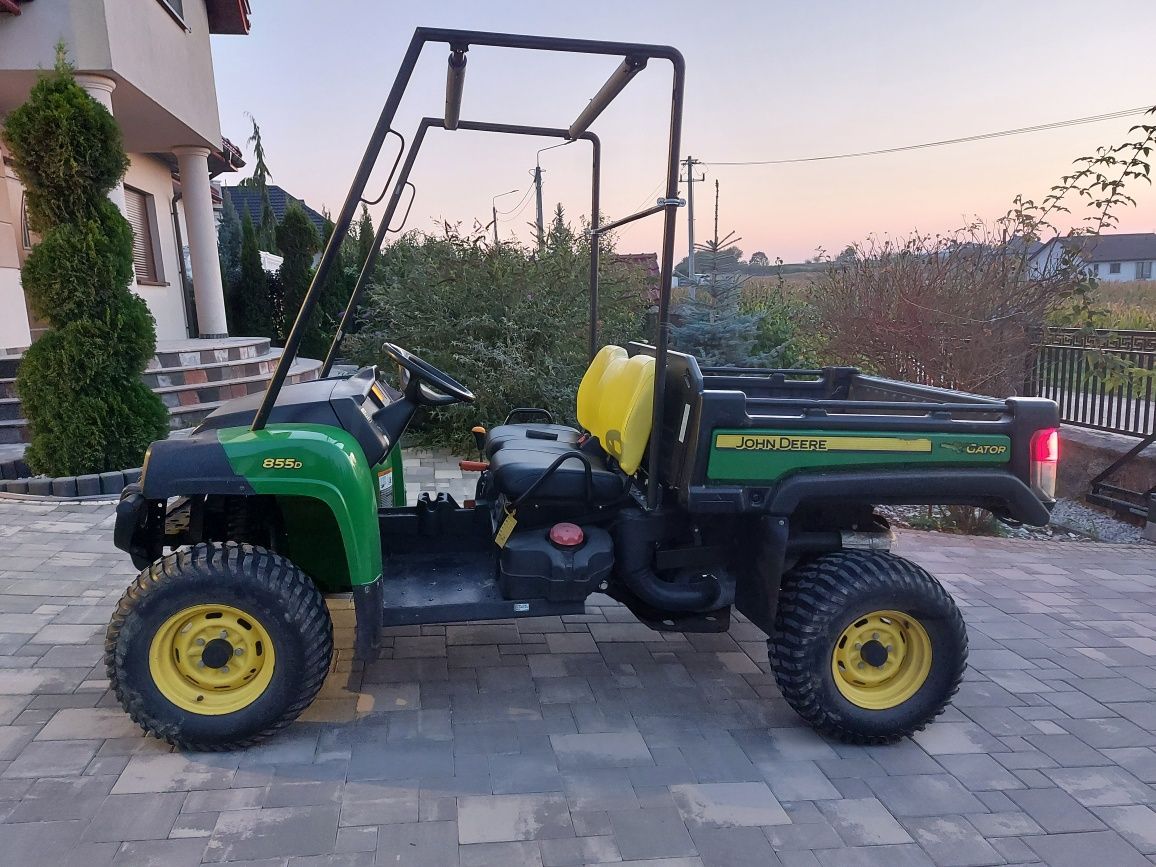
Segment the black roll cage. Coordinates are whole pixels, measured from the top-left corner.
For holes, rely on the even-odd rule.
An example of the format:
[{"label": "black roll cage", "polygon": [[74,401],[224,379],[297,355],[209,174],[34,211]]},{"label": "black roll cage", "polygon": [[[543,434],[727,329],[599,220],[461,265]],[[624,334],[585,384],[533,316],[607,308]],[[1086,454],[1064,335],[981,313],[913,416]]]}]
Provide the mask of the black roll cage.
[{"label": "black roll cage", "polygon": [[[648,466],[647,507],[654,510],[660,502],[659,469],[665,395],[669,315],[677,211],[685,63],[680,51],[669,46],[430,28],[416,28],[312,280],[250,429],[256,431],[264,429],[298,351],[305,327],[334,266],[359,204],[381,202],[364,198],[365,190],[386,138],[394,134],[402,143],[384,188],[394,187],[370,250],[323,365],[321,376],[328,375],[381,250],[386,233],[400,230],[406,219],[395,229],[389,228],[407,186],[412,192],[406,218],[417,190],[408,179],[425,136],[430,127],[561,138],[568,141],[589,140],[592,146],[591,227],[589,293],[590,314],[589,347],[591,357],[597,348],[599,236],[617,227],[660,212],[664,214],[663,242],[660,257],[659,311],[656,344],[656,365]],[[459,119],[469,47],[480,46],[622,57],[622,61],[568,129],[469,121]],[[601,140],[588,128],[650,59],[670,61],[673,73],[665,194],[653,207],[604,225],[599,222]],[[406,140],[391,125],[425,44],[438,43],[449,45],[444,118],[423,117],[398,175],[397,171]]]}]

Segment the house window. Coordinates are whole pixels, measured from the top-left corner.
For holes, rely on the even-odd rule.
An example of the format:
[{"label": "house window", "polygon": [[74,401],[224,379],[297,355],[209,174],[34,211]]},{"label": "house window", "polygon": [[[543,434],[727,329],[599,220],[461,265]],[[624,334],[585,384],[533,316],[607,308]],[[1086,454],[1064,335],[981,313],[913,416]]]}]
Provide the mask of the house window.
[{"label": "house window", "polygon": [[157,245],[157,230],[156,213],[154,197],[146,193],[126,186],[125,191],[127,218],[133,230],[133,249],[134,269],[139,282],[149,284],[157,284],[163,281]]},{"label": "house window", "polygon": [[1100,266],[1097,262],[1091,266],[1091,272],[1093,276],[1100,276]]},{"label": "house window", "polygon": [[23,248],[30,251],[32,247],[32,240],[27,207],[27,195],[22,193],[21,208],[21,235]]},{"label": "house window", "polygon": [[1152,278],[1152,261],[1136,262],[1136,279],[1147,280]]},{"label": "house window", "polygon": [[1121,274],[1121,263],[1117,262],[1109,264],[1109,274]]},{"label": "house window", "polygon": [[182,23],[184,23],[184,12],[183,10],[184,0],[158,0],[162,6],[166,7],[169,12]]}]

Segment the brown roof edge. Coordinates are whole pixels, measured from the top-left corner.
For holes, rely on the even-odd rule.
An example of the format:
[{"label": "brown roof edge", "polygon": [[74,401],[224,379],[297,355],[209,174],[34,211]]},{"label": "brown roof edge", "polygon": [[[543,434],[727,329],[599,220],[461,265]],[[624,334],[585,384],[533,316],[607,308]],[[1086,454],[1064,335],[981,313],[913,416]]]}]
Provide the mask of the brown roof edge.
[{"label": "brown roof edge", "polygon": [[205,0],[207,9],[209,29],[210,33],[228,35],[248,35],[250,28],[250,15],[251,11],[249,0]]},{"label": "brown roof edge", "polygon": [[17,4],[17,0],[0,0],[0,12],[5,12],[17,16],[22,13]]}]

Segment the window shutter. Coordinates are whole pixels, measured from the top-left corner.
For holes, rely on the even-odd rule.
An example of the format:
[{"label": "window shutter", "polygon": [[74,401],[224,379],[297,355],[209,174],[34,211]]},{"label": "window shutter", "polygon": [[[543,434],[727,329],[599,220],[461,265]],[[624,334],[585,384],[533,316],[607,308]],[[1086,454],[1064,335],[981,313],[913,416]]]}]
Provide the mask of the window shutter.
[{"label": "window shutter", "polygon": [[133,247],[134,269],[138,280],[157,282],[157,274],[147,197],[144,193],[125,187],[127,217],[133,230]]}]

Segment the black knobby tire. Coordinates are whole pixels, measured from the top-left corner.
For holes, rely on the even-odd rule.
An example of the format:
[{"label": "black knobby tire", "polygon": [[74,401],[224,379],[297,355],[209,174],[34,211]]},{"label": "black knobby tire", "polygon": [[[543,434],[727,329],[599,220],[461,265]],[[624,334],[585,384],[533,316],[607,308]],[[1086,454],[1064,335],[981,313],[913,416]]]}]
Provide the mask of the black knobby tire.
[{"label": "black knobby tire", "polygon": [[[774,634],[768,642],[770,663],[783,697],[800,716],[819,732],[851,744],[890,744],[921,729],[942,713],[959,686],[966,665],[968,641],[964,621],[951,597],[930,573],[906,559],[884,552],[845,551],[829,554],[803,564],[784,576]],[[900,611],[918,620],[930,638],[932,653],[930,671],[916,693],[899,705],[883,710],[868,710],[853,703],[839,691],[832,668],[832,656],[842,631],[868,612],[881,610]]]},{"label": "black knobby tire", "polygon": [[[281,730],[298,717],[319,692],[333,657],[332,622],[324,600],[310,578],[282,556],[245,543],[202,543],[159,559],[140,573],[121,598],[106,632],[105,659],[110,684],[125,711],[146,731],[184,750],[219,751],[247,747]],[[208,603],[233,606],[257,619],[269,633],[275,650],[272,678],[262,693],[245,708],[220,715],[196,714],[180,708],[163,695],[150,673],[149,650],[153,637],[167,619],[183,609]]]}]

